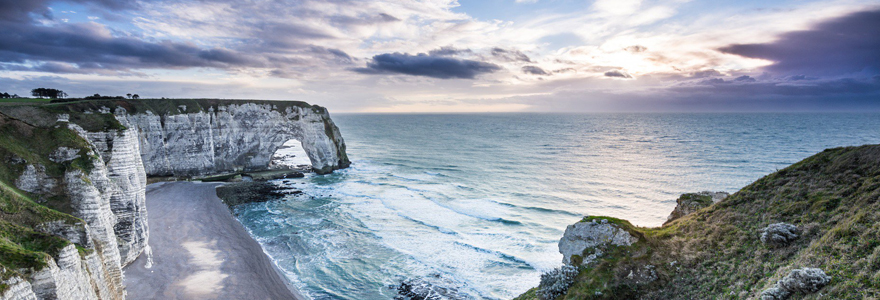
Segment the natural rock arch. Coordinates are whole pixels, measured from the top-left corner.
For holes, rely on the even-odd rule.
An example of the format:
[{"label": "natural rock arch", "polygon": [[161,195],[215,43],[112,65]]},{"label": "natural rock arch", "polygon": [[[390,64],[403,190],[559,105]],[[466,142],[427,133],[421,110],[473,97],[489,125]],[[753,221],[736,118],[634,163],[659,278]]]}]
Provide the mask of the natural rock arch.
[{"label": "natural rock arch", "polygon": [[138,128],[140,140],[140,150],[147,176],[191,176],[267,169],[273,154],[287,141],[293,139],[301,141],[303,148],[308,155],[314,171],[319,174],[324,174],[347,167],[350,163],[345,153],[345,145],[338,129],[329,117],[325,109],[317,106],[307,107],[291,106],[281,109],[271,104],[253,103],[244,103],[209,107],[202,111],[187,113],[154,114],[151,110],[144,113],[124,115],[123,124],[127,123]]}]

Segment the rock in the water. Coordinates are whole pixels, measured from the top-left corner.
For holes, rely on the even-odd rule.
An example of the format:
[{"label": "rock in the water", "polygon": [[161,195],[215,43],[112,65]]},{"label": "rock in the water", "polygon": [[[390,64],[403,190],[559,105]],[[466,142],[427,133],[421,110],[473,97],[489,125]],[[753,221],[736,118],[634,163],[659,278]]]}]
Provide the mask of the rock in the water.
[{"label": "rock in the water", "polygon": [[587,222],[579,222],[567,227],[563,237],[558,244],[559,252],[563,254],[563,263],[567,265],[573,264],[571,256],[576,255],[582,258],[582,265],[591,262],[601,253],[595,253],[584,257],[584,254],[587,249],[608,245],[623,246],[628,246],[638,241],[637,237],[633,235],[621,226],[613,223],[609,223],[606,219],[601,219],[598,223],[595,219]]},{"label": "rock in the water", "polygon": [[[441,286],[429,282],[426,280],[417,278],[402,281],[396,288],[398,295],[393,298],[396,300],[426,300],[467,299],[471,299],[473,298],[461,293],[457,289]],[[442,285],[443,282],[448,280],[439,276],[434,276],[433,279],[440,281]],[[455,285],[451,282],[444,282],[450,285]]]},{"label": "rock in the water", "polygon": [[821,269],[815,268],[794,269],[786,276],[777,282],[775,286],[761,292],[761,300],[783,300],[788,298],[795,293],[806,294],[815,293],[830,282],[831,277],[826,275]]},{"label": "rock in the water", "polygon": [[675,208],[668,217],[666,223],[667,223],[695,212],[703,208],[726,199],[730,194],[726,192],[716,192],[704,191],[697,193],[691,193],[683,194],[676,200],[677,204]]},{"label": "rock in the water", "polygon": [[770,247],[782,247],[787,245],[799,237],[797,227],[791,224],[785,223],[774,223],[763,229],[762,234],[760,238],[761,242]]},{"label": "rock in the water", "polygon": [[285,189],[269,182],[257,181],[250,181],[248,182],[243,182],[227,184],[217,187],[216,192],[218,197],[226,204],[231,207],[242,204],[256,202],[264,202],[280,198],[287,194],[295,194],[295,191],[285,191]]},{"label": "rock in the water", "polygon": [[578,270],[577,267],[568,265],[563,266],[552,270],[542,274],[537,293],[540,300],[551,300],[565,294],[570,286],[573,284],[575,278],[578,274]]}]

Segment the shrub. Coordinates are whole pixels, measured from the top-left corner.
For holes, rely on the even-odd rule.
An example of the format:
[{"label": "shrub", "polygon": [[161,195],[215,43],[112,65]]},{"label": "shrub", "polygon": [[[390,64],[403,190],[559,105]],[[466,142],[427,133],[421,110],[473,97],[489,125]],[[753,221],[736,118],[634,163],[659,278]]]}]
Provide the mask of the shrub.
[{"label": "shrub", "polygon": [[565,294],[570,286],[573,284],[575,278],[578,274],[578,268],[573,266],[565,265],[563,266],[549,271],[541,275],[541,278],[537,293],[539,298],[543,300],[551,300]]}]

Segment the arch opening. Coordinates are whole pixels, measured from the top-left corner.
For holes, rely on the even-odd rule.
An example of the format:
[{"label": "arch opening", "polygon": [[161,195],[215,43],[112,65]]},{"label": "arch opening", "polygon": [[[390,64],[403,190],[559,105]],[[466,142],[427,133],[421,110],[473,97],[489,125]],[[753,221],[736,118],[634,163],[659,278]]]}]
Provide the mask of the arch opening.
[{"label": "arch opening", "polygon": [[269,169],[293,169],[300,170],[303,172],[307,172],[312,170],[311,160],[303,147],[302,142],[296,139],[292,139],[287,141],[273,153],[269,165]]}]

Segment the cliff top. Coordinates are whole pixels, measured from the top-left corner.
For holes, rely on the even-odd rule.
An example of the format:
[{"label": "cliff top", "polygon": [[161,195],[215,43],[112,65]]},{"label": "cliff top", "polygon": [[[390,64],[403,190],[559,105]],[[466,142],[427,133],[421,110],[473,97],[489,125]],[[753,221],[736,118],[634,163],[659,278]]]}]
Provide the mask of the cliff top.
[{"label": "cliff top", "polygon": [[[57,116],[61,114],[69,114],[70,121],[82,127],[88,131],[98,131],[110,129],[125,129],[110,113],[118,106],[133,114],[149,112],[158,115],[171,115],[209,111],[217,111],[221,106],[236,105],[251,103],[263,105],[271,105],[274,110],[283,111],[291,107],[310,109],[319,114],[327,113],[326,108],[301,101],[230,99],[103,99],[99,100],[75,100],[68,102],[29,101],[0,103],[0,112],[9,116],[36,126],[45,127],[53,126],[57,120]],[[105,113],[100,113],[103,108]]]},{"label": "cliff top", "polygon": [[[880,177],[880,145],[829,149],[756,181],[724,200],[656,228],[630,227],[645,238],[632,247],[608,252],[594,263],[580,267],[573,284],[561,299],[737,299],[760,298],[762,291],[775,287],[778,281],[796,269],[819,268],[831,277],[830,283],[816,294],[800,295],[805,299],[824,297],[831,299],[870,298],[880,296]],[[762,242],[762,232],[780,223],[791,224],[797,234],[783,245]],[[517,299],[536,299],[534,288]]]}]

